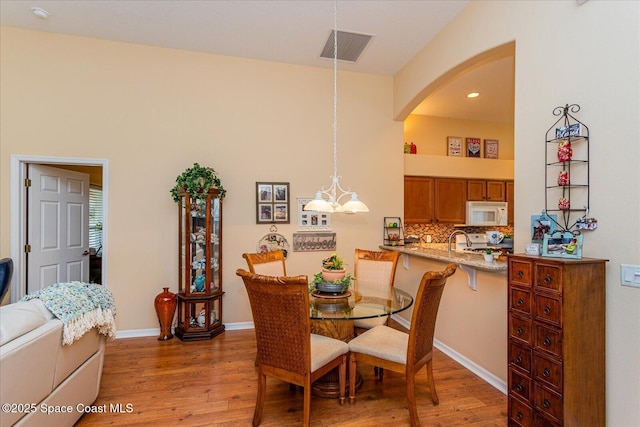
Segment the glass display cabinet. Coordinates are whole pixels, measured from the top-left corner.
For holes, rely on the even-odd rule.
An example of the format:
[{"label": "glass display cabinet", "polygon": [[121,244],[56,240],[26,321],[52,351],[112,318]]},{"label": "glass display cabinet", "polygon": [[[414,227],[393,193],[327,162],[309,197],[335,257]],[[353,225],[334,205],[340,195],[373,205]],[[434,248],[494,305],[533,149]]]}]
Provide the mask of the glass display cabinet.
[{"label": "glass display cabinet", "polygon": [[185,192],[180,192],[179,217],[179,269],[178,318],[175,333],[177,337],[184,341],[211,339],[224,331],[224,326],[221,321],[222,317],[222,259],[222,207],[218,188],[211,188],[205,197],[193,197]]}]

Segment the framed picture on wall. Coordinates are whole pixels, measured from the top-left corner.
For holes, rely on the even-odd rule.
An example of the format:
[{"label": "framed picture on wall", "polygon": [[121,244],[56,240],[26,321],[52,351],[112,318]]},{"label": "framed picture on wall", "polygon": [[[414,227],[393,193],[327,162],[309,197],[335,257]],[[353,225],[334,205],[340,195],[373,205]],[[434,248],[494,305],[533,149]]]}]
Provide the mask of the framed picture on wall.
[{"label": "framed picture on wall", "polygon": [[462,141],[462,137],[450,136],[447,139],[447,156],[456,156],[461,157],[463,152]]},{"label": "framed picture on wall", "polygon": [[499,143],[498,140],[485,139],[484,142],[484,157],[490,159],[498,159],[498,147]]},{"label": "framed picture on wall", "polygon": [[256,182],[256,223],[279,223],[288,224],[290,221],[290,206],[289,183],[278,183]]},{"label": "framed picture on wall", "polygon": [[480,138],[471,137],[467,137],[466,139],[467,147],[467,157],[474,157],[478,158],[480,157],[481,147],[481,142]]},{"label": "framed picture on wall", "polygon": [[314,198],[298,198],[297,201],[298,223],[298,230],[302,231],[321,230],[331,230],[331,214],[326,212],[306,211],[304,209],[307,203],[311,202]]}]

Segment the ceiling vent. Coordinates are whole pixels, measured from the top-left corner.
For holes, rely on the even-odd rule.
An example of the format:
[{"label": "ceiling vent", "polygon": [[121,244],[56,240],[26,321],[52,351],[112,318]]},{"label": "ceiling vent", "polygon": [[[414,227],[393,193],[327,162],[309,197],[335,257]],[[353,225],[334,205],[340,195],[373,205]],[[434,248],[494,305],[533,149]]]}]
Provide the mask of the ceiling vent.
[{"label": "ceiling vent", "polygon": [[[357,62],[357,61],[373,36],[369,35],[347,32],[337,30],[337,59],[342,61]],[[334,59],[334,31],[332,30],[320,56],[321,58]]]}]

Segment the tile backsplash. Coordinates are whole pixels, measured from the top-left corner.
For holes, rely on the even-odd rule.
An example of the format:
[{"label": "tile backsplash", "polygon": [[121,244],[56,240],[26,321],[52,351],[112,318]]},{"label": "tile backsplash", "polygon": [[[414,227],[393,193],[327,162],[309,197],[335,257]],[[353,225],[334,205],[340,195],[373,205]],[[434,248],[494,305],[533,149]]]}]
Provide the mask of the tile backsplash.
[{"label": "tile backsplash", "polygon": [[497,230],[505,234],[513,235],[513,225],[498,227],[476,227],[472,226],[466,227],[455,227],[451,224],[405,224],[405,236],[414,235],[420,237],[422,242],[426,242],[426,236],[430,234],[432,243],[447,243],[450,234],[455,230],[462,230],[468,233],[483,233],[490,230]]}]

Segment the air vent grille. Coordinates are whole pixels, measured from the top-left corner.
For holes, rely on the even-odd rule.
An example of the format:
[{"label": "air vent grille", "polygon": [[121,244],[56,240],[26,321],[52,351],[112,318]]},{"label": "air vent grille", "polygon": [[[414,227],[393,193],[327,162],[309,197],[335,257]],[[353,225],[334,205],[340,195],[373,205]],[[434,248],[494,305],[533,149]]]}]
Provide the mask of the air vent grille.
[{"label": "air vent grille", "polygon": [[[337,59],[343,61],[356,62],[373,36],[369,35],[347,32],[337,30]],[[332,30],[320,56],[323,58],[334,59],[334,31]]]}]

